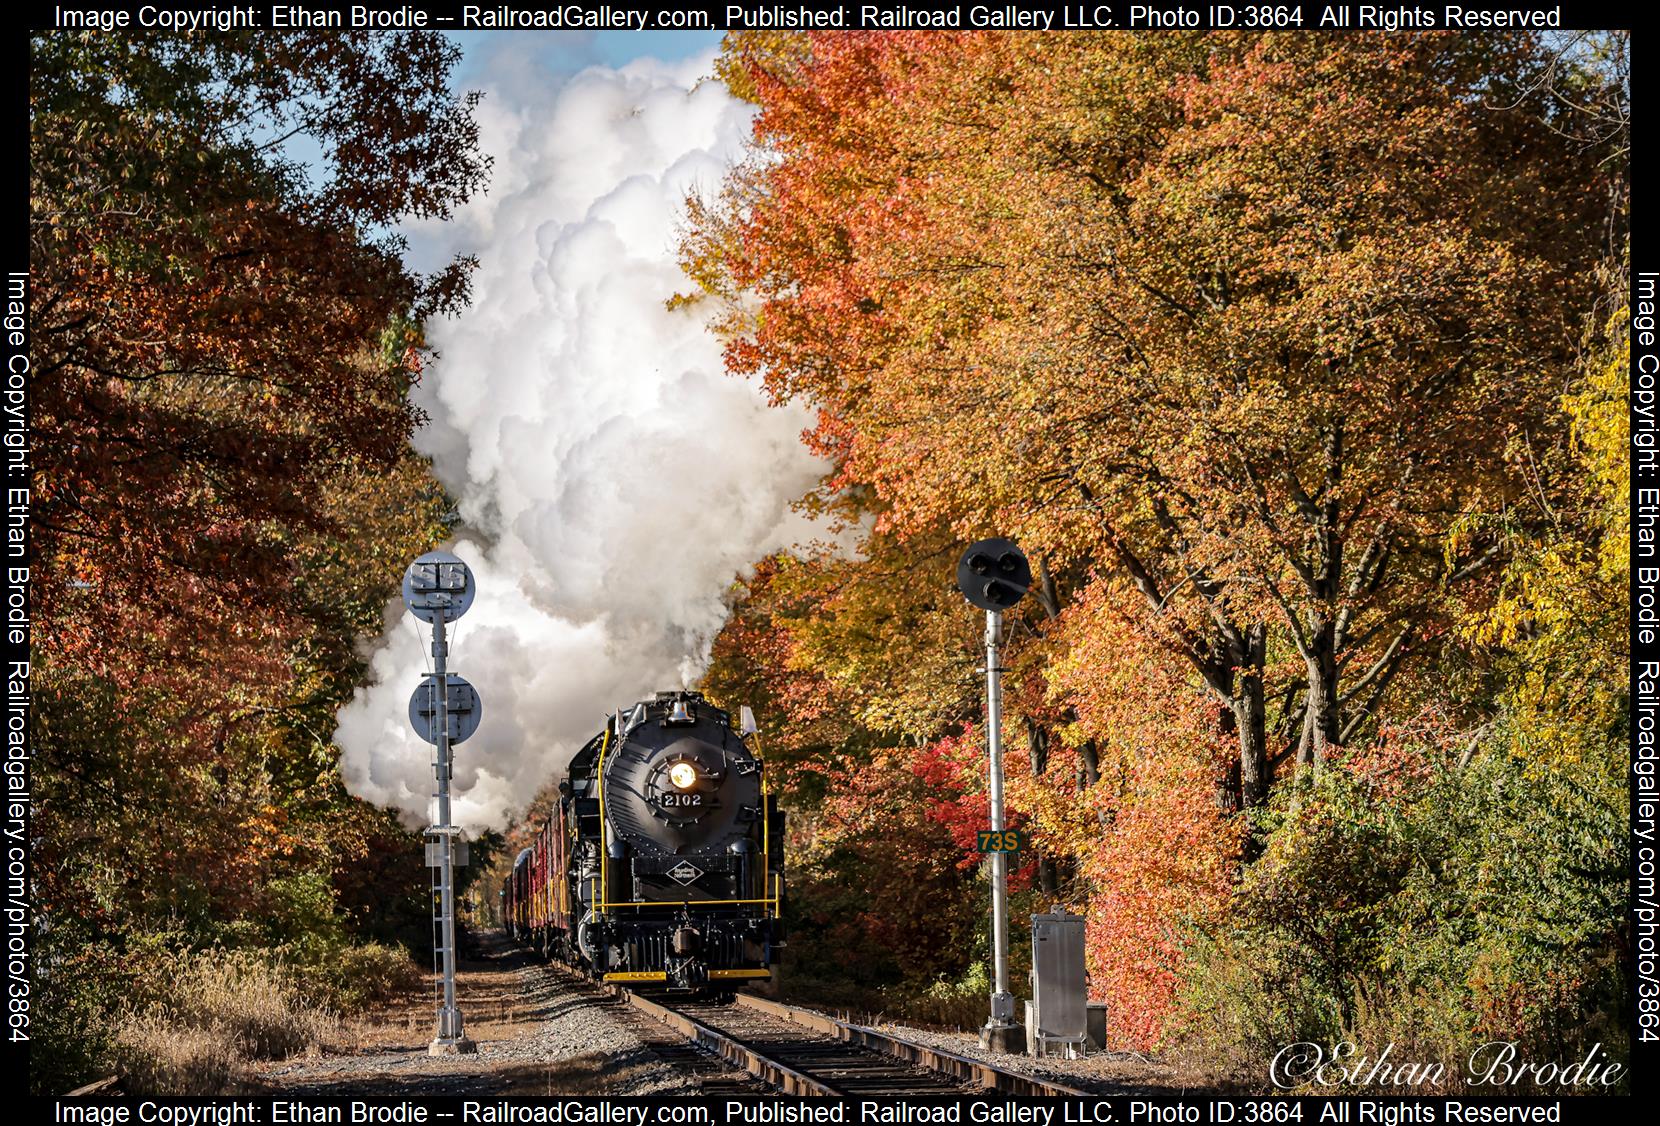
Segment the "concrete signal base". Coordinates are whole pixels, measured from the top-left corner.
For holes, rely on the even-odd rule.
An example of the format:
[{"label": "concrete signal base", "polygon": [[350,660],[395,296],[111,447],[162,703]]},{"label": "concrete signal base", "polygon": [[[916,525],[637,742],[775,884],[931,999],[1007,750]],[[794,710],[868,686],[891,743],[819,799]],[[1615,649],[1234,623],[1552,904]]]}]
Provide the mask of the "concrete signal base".
[{"label": "concrete signal base", "polygon": [[981,1029],[979,1040],[981,1048],[989,1051],[1007,1054],[1023,1054],[1026,1049],[1026,1031],[1024,1027],[1015,1023],[997,1024],[989,1022]]},{"label": "concrete signal base", "polygon": [[477,1043],[463,1036],[457,1039],[434,1039],[429,1046],[429,1056],[465,1055],[478,1053]]}]

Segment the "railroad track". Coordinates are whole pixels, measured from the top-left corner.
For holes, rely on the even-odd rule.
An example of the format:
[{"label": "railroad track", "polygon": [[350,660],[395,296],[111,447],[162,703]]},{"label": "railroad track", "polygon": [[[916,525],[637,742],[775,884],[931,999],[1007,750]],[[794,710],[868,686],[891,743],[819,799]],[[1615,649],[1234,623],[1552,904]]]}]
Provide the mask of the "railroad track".
[{"label": "railroad track", "polygon": [[897,1095],[966,1095],[992,1092],[1027,1095],[1082,1096],[1083,1091],[1000,1068],[996,1066],[806,1010],[742,993],[732,1003],[680,1002],[668,1005],[619,989],[627,1002],[672,1028],[703,1049],[716,1054],[775,1089],[792,1094],[835,1097]]},{"label": "railroad track", "polygon": [[572,994],[589,996],[617,1006],[614,1012],[653,1054],[679,1071],[688,1073],[696,1080],[700,1093],[706,1096],[756,1095],[773,1093],[775,1086],[679,1034],[627,1004],[630,994],[613,987],[603,987],[555,962],[535,963],[544,972],[558,979],[563,987]]}]

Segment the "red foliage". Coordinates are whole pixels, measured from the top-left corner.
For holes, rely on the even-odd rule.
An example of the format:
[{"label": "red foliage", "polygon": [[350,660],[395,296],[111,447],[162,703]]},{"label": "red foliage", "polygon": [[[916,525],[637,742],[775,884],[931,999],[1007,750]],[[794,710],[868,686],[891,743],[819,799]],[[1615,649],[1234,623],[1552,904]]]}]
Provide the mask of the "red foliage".
[{"label": "red foliage", "polygon": [[[946,736],[914,751],[908,768],[935,794],[927,799],[928,818],[946,829],[959,852],[958,867],[971,871],[986,861],[986,855],[978,850],[978,834],[990,827],[990,797],[986,790],[987,766],[983,727],[966,726],[958,736]],[[1028,849],[1009,871],[1009,891],[1025,891],[1034,882],[1037,866],[1035,855]],[[1005,828],[1017,830],[1026,829],[1027,817],[1009,803],[1005,798]]]}]

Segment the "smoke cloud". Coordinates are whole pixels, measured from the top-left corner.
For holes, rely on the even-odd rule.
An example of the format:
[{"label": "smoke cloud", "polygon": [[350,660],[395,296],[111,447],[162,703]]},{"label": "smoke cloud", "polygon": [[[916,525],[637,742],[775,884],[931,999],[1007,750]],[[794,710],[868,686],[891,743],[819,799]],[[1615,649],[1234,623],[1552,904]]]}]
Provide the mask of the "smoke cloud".
[{"label": "smoke cloud", "polygon": [[[416,229],[411,238],[427,252],[474,247],[480,258],[471,307],[459,319],[429,326],[440,359],[429,367],[417,397],[432,419],[415,440],[455,496],[469,534],[451,547],[477,574],[478,599],[456,627],[449,666],[476,686],[484,704],[482,726],[455,754],[454,820],[470,829],[501,826],[553,777],[614,707],[688,682],[700,672],[724,615],[722,597],[734,577],[767,552],[807,538],[813,529],[789,507],[823,472],[798,441],[806,413],[768,407],[759,387],[724,374],[717,343],[696,306],[667,311],[663,301],[691,284],[678,271],[674,249],[687,191],[712,189],[742,152],[751,112],[714,82],[695,85],[711,64],[707,56],[677,66],[644,59],[618,70],[595,66],[571,77],[551,95],[524,81],[524,66],[507,68],[480,108],[485,145],[497,161],[490,193],[441,231]],[[338,715],[342,768],[351,792],[404,812],[412,823],[431,816],[432,750],[408,727],[406,703],[431,662],[425,635],[399,604],[371,662],[370,681]]]}]

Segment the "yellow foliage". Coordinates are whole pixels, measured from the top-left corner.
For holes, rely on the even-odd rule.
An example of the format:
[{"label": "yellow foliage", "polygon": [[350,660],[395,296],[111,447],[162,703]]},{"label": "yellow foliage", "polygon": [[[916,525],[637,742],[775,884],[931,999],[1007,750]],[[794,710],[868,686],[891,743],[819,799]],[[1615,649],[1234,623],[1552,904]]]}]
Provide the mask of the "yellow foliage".
[{"label": "yellow foliage", "polygon": [[1612,726],[1625,709],[1625,670],[1629,657],[1630,504],[1629,343],[1626,333],[1627,309],[1612,317],[1606,345],[1593,357],[1582,385],[1563,398],[1583,479],[1567,492],[1578,511],[1558,513],[1551,532],[1518,544],[1492,609],[1465,624],[1464,635],[1477,643],[1502,647],[1511,668],[1506,692],[1514,721],[1515,751],[1545,769],[1607,750]]}]

